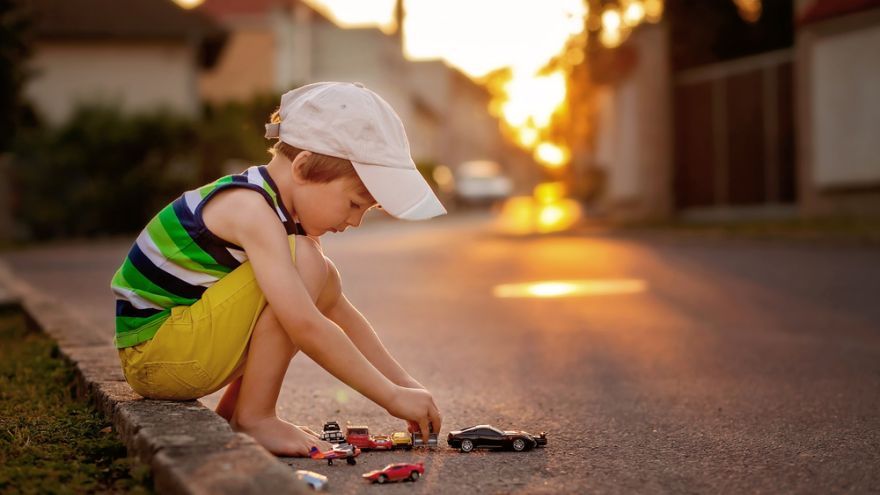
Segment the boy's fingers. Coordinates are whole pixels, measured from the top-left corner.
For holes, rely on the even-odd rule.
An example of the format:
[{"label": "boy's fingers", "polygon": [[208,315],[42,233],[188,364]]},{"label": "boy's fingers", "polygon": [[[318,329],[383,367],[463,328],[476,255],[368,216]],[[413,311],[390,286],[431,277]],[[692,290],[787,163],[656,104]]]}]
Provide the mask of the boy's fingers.
[{"label": "boy's fingers", "polygon": [[429,415],[430,423],[433,428],[433,433],[439,433],[442,428],[442,418],[439,412],[436,407],[429,409]]},{"label": "boy's fingers", "polygon": [[420,430],[423,442],[427,446],[429,441],[431,429],[430,431],[430,421],[426,418],[422,420],[421,419],[420,423]]}]

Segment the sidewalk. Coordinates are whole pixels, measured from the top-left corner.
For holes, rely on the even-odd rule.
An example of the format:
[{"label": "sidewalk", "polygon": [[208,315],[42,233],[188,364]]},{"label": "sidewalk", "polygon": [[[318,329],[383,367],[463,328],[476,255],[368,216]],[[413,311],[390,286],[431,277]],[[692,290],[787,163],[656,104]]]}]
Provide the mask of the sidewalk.
[{"label": "sidewalk", "polygon": [[197,401],[179,402],[146,400],[134,393],[125,381],[119,366],[116,349],[98,336],[109,332],[98,332],[63,304],[41,293],[14,276],[5,264],[0,263],[0,307],[18,309],[24,313],[30,326],[51,336],[58,344],[61,356],[75,365],[77,393],[91,400],[99,411],[112,420],[115,429],[131,455],[151,468],[156,493],[191,494],[222,494],[305,493],[305,489],[296,479],[292,470],[248,436],[233,432],[226,421]]}]

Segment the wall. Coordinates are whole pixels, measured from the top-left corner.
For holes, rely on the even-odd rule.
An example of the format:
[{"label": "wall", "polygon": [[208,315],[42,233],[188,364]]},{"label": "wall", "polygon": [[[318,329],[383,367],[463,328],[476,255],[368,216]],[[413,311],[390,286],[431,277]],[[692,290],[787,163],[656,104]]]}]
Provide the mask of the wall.
[{"label": "wall", "polygon": [[798,164],[800,207],[802,215],[807,217],[835,215],[880,215],[880,131],[880,65],[876,61],[880,46],[880,9],[875,8],[802,26],[796,35],[798,149]]},{"label": "wall", "polygon": [[236,101],[247,101],[256,93],[267,93],[275,90],[276,82],[276,71],[274,66],[275,36],[264,23],[230,27],[227,43],[216,66],[200,75],[199,90],[203,99],[213,102]]},{"label": "wall", "polygon": [[180,43],[141,42],[137,43],[116,43],[75,41],[45,42],[36,43],[31,66],[36,73],[25,89],[26,95],[49,122],[57,124],[64,121],[79,102],[95,102],[119,103],[124,110],[131,112],[150,110],[163,107],[182,114],[193,115],[198,109],[195,50],[190,46]]},{"label": "wall", "polygon": [[628,219],[642,219],[669,216],[671,201],[671,148],[670,71],[668,63],[668,48],[666,28],[661,24],[642,26],[628,42],[634,45],[638,60],[633,69],[619,85],[603,87],[597,94],[597,104],[600,109],[597,125],[595,163],[606,171],[603,205],[615,216]]},{"label": "wall", "polygon": [[820,187],[846,186],[880,182],[880,82],[880,24],[816,39],[812,49],[810,65],[812,112],[818,117],[812,123],[814,165],[814,182]]}]

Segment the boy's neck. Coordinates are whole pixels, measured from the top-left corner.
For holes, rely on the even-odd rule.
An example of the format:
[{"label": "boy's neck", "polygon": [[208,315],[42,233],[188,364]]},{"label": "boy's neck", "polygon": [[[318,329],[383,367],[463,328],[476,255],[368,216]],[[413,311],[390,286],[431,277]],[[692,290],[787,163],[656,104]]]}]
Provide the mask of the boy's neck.
[{"label": "boy's neck", "polygon": [[292,192],[295,187],[295,184],[292,175],[291,161],[286,158],[280,153],[276,153],[272,159],[267,165],[266,168],[270,176],[275,183],[281,196],[283,203],[291,210],[290,214],[297,218],[294,205]]}]

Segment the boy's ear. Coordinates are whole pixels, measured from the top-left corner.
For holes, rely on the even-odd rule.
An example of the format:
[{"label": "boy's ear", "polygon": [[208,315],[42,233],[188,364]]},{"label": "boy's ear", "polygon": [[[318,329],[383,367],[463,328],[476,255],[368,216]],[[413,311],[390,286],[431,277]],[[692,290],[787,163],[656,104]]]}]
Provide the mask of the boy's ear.
[{"label": "boy's ear", "polygon": [[301,151],[295,158],[291,163],[291,168],[294,180],[299,183],[307,181],[303,178],[302,168],[307,161],[309,157],[311,157],[312,153],[308,151]]}]

